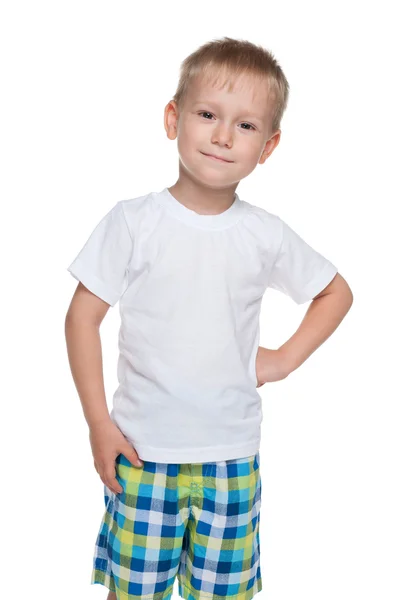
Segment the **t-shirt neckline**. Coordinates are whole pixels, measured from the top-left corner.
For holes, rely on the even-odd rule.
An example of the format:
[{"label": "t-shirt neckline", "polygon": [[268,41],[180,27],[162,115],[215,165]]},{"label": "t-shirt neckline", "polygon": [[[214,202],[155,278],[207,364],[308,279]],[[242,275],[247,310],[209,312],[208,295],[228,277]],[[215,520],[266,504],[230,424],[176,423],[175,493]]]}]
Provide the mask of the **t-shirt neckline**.
[{"label": "t-shirt neckline", "polygon": [[237,222],[242,213],[243,203],[235,191],[233,202],[230,207],[221,213],[213,215],[206,215],[200,214],[184,205],[175,198],[168,189],[168,187],[166,187],[155,195],[160,204],[166,207],[170,213],[174,214],[180,220],[195,226],[206,229],[222,229]]}]

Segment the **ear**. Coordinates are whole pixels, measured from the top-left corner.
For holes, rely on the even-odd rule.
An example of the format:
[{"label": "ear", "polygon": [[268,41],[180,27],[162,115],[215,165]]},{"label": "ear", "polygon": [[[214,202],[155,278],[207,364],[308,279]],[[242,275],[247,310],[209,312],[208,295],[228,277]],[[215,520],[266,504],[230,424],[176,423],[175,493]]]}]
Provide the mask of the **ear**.
[{"label": "ear", "polygon": [[272,153],[276,147],[279,143],[281,134],[281,130],[277,130],[269,139],[266,143],[259,160],[259,164],[263,164]]},{"label": "ear", "polygon": [[177,105],[175,101],[171,100],[166,106],[164,112],[164,125],[167,135],[170,140],[174,140],[177,136],[178,114],[178,109]]}]

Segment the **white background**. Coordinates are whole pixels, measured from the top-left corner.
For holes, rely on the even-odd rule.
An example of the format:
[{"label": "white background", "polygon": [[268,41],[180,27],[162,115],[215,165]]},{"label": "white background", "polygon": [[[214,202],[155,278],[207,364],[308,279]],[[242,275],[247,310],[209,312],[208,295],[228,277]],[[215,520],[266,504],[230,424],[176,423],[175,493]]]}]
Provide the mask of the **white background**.
[{"label": "white background", "polygon": [[[279,215],[311,245],[336,264],[354,292],[354,305],[338,329],[302,366],[283,381],[264,385],[260,390],[263,401],[261,545],[263,585],[259,600],[400,600],[399,367],[399,320],[398,175],[399,151],[398,27],[392,2],[208,2],[65,1],[4,3],[0,15],[1,83],[1,140],[2,378],[2,549],[2,597],[23,600],[36,594],[43,600],[106,599],[107,589],[89,584],[95,539],[104,508],[103,485],[94,468],[87,427],[68,365],[64,332],[65,315],[77,283],[66,270],[99,220],[116,202],[174,185],[178,175],[177,142],[166,139],[162,112],[176,89],[181,61],[205,41],[226,35],[252,41],[271,50],[282,66],[291,87],[288,108],[283,119],[281,142],[270,158],[238,185],[239,197]],[[309,305],[299,306],[278,291],[268,290],[263,301],[260,345],[275,349],[295,332]],[[101,329],[106,390],[109,404],[117,384],[116,372],[119,305],[109,311]]]}]

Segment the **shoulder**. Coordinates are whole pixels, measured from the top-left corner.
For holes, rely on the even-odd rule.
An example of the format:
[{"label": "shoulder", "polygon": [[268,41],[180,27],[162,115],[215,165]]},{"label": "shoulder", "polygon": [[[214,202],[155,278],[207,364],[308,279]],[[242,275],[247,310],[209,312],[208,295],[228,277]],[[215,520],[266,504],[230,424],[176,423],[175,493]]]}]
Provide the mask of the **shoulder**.
[{"label": "shoulder", "polygon": [[114,208],[122,217],[131,233],[132,237],[136,234],[141,226],[149,223],[154,222],[155,213],[157,207],[153,200],[153,194],[151,191],[150,193],[132,198],[119,200],[114,206]]},{"label": "shoulder", "polygon": [[128,217],[136,215],[140,215],[142,213],[150,210],[153,208],[152,197],[152,193],[147,194],[128,199],[124,199],[117,202],[115,206],[122,210],[123,213]]},{"label": "shoulder", "polygon": [[277,214],[255,205],[244,201],[242,201],[245,208],[248,218],[252,219],[252,224],[258,221],[267,233],[269,237],[277,241],[279,247],[286,243],[292,244],[293,246],[297,244],[300,245],[305,242],[297,230],[295,230],[289,222]]},{"label": "shoulder", "polygon": [[242,202],[245,206],[246,213],[252,214],[256,216],[266,222],[272,224],[277,224],[277,222],[280,218],[279,216],[257,205],[249,203],[249,202],[242,200]]},{"label": "shoulder", "polygon": [[244,212],[244,217],[243,222],[247,225],[260,230],[260,233],[275,239],[279,242],[282,237],[284,223],[282,219],[276,214],[261,207],[242,200]]}]

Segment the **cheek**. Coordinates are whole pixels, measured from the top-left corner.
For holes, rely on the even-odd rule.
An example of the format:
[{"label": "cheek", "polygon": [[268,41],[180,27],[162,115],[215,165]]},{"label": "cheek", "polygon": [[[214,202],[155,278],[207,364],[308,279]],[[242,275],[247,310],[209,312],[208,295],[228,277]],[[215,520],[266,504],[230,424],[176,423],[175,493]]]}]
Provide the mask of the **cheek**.
[{"label": "cheek", "polygon": [[[190,141],[194,141],[199,138],[202,134],[202,128],[200,123],[196,119],[190,118],[182,120],[180,128],[181,135],[186,138]],[[203,135],[204,137],[204,132]]]},{"label": "cheek", "polygon": [[246,163],[250,163],[257,162],[260,154],[261,154],[262,150],[258,141],[249,139],[239,141],[241,142],[237,144],[237,150],[239,154],[242,161]]},{"label": "cheek", "polygon": [[183,122],[178,129],[178,148],[183,152],[190,152],[202,147],[201,145],[202,139],[201,133],[201,129],[198,125],[191,122]]}]

